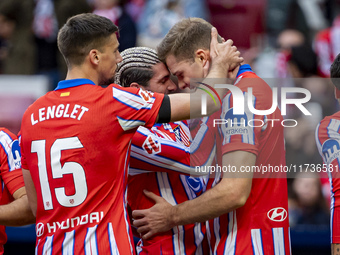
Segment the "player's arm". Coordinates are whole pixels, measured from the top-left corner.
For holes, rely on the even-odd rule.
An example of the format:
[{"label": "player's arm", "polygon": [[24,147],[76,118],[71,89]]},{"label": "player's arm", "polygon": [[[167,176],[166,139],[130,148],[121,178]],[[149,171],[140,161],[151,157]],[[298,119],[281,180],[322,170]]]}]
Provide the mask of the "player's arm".
[{"label": "player's arm", "polygon": [[[234,69],[238,65],[244,60],[240,57],[240,53],[233,44],[232,39],[222,43],[218,43],[217,37],[218,35],[217,30],[213,27],[211,35],[211,43],[210,47],[211,57],[211,66],[206,79],[202,82],[214,88],[216,81],[215,79],[219,79],[218,83],[227,83],[226,79],[230,70]],[[170,121],[175,121],[203,117],[201,110],[201,101],[202,95],[207,95],[205,91],[210,89],[206,86],[201,84],[198,86],[202,89],[198,89],[193,93],[188,94],[186,93],[181,93],[169,95],[169,101],[171,113]],[[220,109],[221,105],[218,103],[214,103],[219,101],[216,95],[214,98],[207,96],[207,115],[210,115]],[[227,90],[225,89],[215,89],[221,99],[223,97]],[[210,93],[214,94],[211,90]]]},{"label": "player's arm", "polygon": [[[145,210],[136,210],[133,212],[134,222],[134,226],[138,227],[138,232],[143,234],[143,238],[146,239],[157,233],[166,231],[177,225],[183,225],[196,222],[202,222],[214,218],[243,206],[247,200],[250,193],[252,181],[252,173],[247,173],[240,175],[240,173],[236,173],[232,177],[228,172],[228,178],[224,178],[214,187],[193,200],[189,200],[173,207],[162,198],[150,192],[145,194],[156,202],[154,206]],[[243,151],[235,151],[223,155],[223,165],[230,164],[240,170],[242,166],[250,166],[255,165],[256,160],[256,156],[251,153]]]},{"label": "player's arm", "polygon": [[[148,130],[139,127],[132,140],[130,159],[130,172],[134,172],[134,169],[157,172],[169,172],[173,171],[185,174],[199,176],[203,176],[207,175],[207,172],[201,172],[191,165],[190,161],[192,156],[190,152],[190,148],[179,142],[158,136],[154,133]],[[211,165],[213,158],[210,158],[200,165]]]},{"label": "player's arm", "polygon": [[31,175],[29,170],[23,169],[22,168],[23,176],[27,193],[28,203],[29,201],[29,207],[31,208],[31,212],[32,210],[34,216],[36,216],[37,208],[37,195]]},{"label": "player's arm", "polygon": [[[340,167],[339,161],[339,157],[337,158],[330,157],[327,155],[332,155],[335,147],[333,143],[340,144],[340,140],[338,139],[337,135],[333,136],[334,134],[338,134],[338,128],[334,125],[330,125],[330,120],[323,119],[319,124],[316,129],[315,134],[315,139],[319,153],[322,158],[324,163],[327,167],[327,171],[331,178],[329,179],[331,183],[330,187],[335,199],[337,199],[340,185],[340,173],[337,171]],[[340,255],[339,230],[339,222],[335,219],[339,218],[335,216],[331,222],[331,255]],[[338,215],[338,207],[334,206],[330,208],[332,215]]]},{"label": "player's arm", "polygon": [[13,193],[13,197],[15,200],[9,204],[3,205],[0,206],[0,225],[13,226],[20,226],[34,223],[35,222],[35,218],[31,211],[29,206],[27,197],[25,187],[21,187]]},{"label": "player's arm", "polygon": [[[1,132],[0,147],[0,170],[2,179],[6,188],[15,200],[7,204],[0,205],[0,225],[13,226],[20,226],[36,222],[35,219],[29,207],[27,199],[26,192],[22,178],[21,168],[20,149],[18,139],[17,141],[16,136],[7,130],[1,128],[2,134]],[[2,194],[5,196],[7,194]]]}]

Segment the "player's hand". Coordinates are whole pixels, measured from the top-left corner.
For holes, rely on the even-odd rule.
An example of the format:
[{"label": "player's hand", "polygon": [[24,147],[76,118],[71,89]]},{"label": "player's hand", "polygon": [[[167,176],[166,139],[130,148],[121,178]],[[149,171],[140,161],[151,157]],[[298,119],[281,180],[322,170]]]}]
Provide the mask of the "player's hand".
[{"label": "player's hand", "polygon": [[144,194],[155,202],[154,206],[148,209],[142,210],[136,210],[132,212],[133,221],[133,225],[137,228],[137,232],[141,234],[143,239],[147,239],[157,233],[164,232],[169,230],[174,226],[171,222],[172,212],[173,206],[164,199],[162,197],[158,196],[151,192],[144,190]]},{"label": "player's hand", "polygon": [[232,70],[229,70],[228,75],[227,77],[233,80],[235,80],[237,76],[237,74],[239,70],[237,67],[238,67],[238,66]]},{"label": "player's hand", "polygon": [[226,42],[219,43],[217,39],[218,35],[216,28],[212,28],[211,33],[210,55],[212,63],[211,64],[211,68],[215,68],[222,72],[224,72],[226,77],[228,74],[229,70],[233,70],[239,65],[243,62],[244,58],[240,57],[240,52],[238,51],[236,46],[233,46],[233,42],[230,38]]}]

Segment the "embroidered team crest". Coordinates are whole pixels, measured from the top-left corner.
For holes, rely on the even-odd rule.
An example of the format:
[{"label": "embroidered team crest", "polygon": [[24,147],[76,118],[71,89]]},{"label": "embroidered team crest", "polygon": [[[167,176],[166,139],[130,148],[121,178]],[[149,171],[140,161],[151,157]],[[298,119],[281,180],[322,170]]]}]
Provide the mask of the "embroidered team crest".
[{"label": "embroidered team crest", "polygon": [[152,96],[153,98],[153,93],[142,89],[139,89],[139,92],[138,92],[141,97],[144,101],[148,103],[151,102]]},{"label": "embroidered team crest", "polygon": [[142,146],[143,149],[149,154],[156,154],[160,152],[161,152],[161,143],[160,145],[159,141],[155,140],[153,136],[149,135],[145,140]]},{"label": "embroidered team crest", "polygon": [[186,147],[190,146],[189,138],[188,136],[180,125],[177,125],[173,130],[177,140],[178,141],[182,142]]}]

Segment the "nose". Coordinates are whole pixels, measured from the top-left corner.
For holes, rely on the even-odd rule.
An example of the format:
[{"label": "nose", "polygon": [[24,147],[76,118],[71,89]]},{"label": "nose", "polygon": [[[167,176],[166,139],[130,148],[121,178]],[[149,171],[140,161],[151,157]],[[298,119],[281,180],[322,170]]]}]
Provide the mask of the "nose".
[{"label": "nose", "polygon": [[120,56],[120,52],[118,52],[118,55],[116,60],[118,64],[119,63],[123,60],[121,54]]},{"label": "nose", "polygon": [[190,87],[190,84],[188,84],[182,79],[178,81],[178,88],[182,90],[188,87]]},{"label": "nose", "polygon": [[167,89],[169,92],[173,92],[177,90],[177,86],[170,78],[167,82]]}]

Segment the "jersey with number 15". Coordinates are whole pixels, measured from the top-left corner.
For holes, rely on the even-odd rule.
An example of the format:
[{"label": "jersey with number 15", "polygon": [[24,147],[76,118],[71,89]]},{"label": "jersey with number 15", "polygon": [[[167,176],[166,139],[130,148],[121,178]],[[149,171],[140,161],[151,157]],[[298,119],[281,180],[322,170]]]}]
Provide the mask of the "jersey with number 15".
[{"label": "jersey with number 15", "polygon": [[83,79],[60,81],[56,90],[48,93],[28,108],[24,115],[21,129],[22,159],[23,169],[29,169],[37,193],[36,248],[36,254],[134,254],[134,249],[128,217],[125,208],[126,203],[124,198],[126,189],[128,163],[131,140],[138,126],[153,127],[164,96],[145,92],[134,88],[123,88],[114,84],[110,85],[106,88],[95,86],[92,81]]}]

